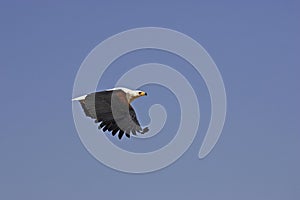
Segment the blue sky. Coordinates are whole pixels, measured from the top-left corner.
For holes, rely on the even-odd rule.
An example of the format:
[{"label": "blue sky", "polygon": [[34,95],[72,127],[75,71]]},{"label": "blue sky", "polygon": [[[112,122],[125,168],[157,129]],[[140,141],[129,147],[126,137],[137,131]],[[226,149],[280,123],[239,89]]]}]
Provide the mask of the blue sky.
[{"label": "blue sky", "polygon": [[[119,198],[142,199],[168,198],[177,199],[273,199],[300,199],[300,156],[300,127],[299,123],[300,107],[299,54],[300,50],[299,1],[254,1],[250,2],[230,1],[195,1],[176,3],[169,1],[133,1],[119,3],[115,1],[64,1],[60,2],[20,1],[1,1],[0,6],[1,35],[0,84],[1,93],[0,172],[0,199],[95,199],[104,198],[115,199]],[[204,160],[199,160],[197,156],[209,119],[209,98],[201,77],[196,76],[186,63],[172,55],[156,51],[143,51],[130,54],[112,64],[112,71],[118,68],[124,70],[128,69],[133,65],[156,61],[170,65],[187,75],[192,83],[199,85],[197,96],[201,99],[201,124],[198,135],[191,147],[176,163],[162,170],[150,174],[135,175],[118,172],[103,165],[91,156],[81,143],[75,128],[72,116],[71,100],[74,79],[82,61],[95,46],[110,36],[129,29],[146,26],[155,26],[169,28],[185,33],[200,43],[214,59],[222,75],[227,92],[228,108],[226,123],[221,138],[211,153]],[[125,140],[119,145],[130,150],[143,151],[142,146],[152,150],[162,145],[173,136],[162,134],[173,131],[178,125],[177,103],[173,96],[164,88],[145,86],[153,95],[134,103],[142,123],[147,124],[148,117],[143,114],[148,111],[143,102],[148,106],[155,102],[167,105],[166,109],[176,114],[168,119],[165,129],[157,139],[142,145],[133,140]],[[112,79],[100,81],[99,89],[111,87],[121,74],[119,69]]]}]

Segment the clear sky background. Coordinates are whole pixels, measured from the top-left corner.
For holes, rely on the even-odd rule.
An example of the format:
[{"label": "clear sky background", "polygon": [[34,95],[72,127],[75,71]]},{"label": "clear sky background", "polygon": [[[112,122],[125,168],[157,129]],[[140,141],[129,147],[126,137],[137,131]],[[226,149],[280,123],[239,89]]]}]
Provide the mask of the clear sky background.
[{"label": "clear sky background", "polygon": [[[129,1],[125,2],[107,1],[44,1],[0,1],[0,56],[1,125],[0,138],[0,199],[117,199],[225,199],[265,200],[300,199],[300,105],[300,62],[299,58],[300,46],[300,1],[253,1],[249,2],[233,1],[187,1],[180,3],[169,1]],[[177,57],[158,51],[142,51],[129,54],[117,60],[107,72],[112,77],[100,81],[99,89],[110,88],[123,72],[138,64],[150,62],[169,64],[187,76],[194,85],[200,85],[196,90],[201,103],[201,115],[202,119],[198,135],[191,147],[179,160],[169,167],[153,173],[138,175],[122,173],[106,167],[91,156],[81,143],[74,126],[71,103],[73,83],[81,62],[96,45],[110,36],[125,30],[145,26],[156,26],[174,29],[187,34],[204,46],[216,63],[222,75],[226,88],[228,103],[227,119],[221,138],[211,153],[204,160],[199,160],[197,156],[209,119],[209,98],[202,79],[194,74],[190,66]],[[167,122],[166,126],[158,136],[144,145],[139,144],[137,140],[112,140],[121,146],[133,151],[153,150],[166,144],[171,137],[172,130],[177,130],[179,117],[178,103],[173,95],[165,88],[153,86],[144,86],[151,95],[134,103],[142,124],[148,124],[147,108],[153,103],[160,103],[166,106],[167,111],[174,112]]]}]

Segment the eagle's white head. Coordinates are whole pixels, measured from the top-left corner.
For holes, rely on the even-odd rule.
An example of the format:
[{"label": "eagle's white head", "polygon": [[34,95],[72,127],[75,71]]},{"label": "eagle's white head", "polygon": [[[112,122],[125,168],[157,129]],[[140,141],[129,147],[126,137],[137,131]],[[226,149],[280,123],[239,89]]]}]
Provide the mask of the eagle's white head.
[{"label": "eagle's white head", "polygon": [[137,98],[143,96],[147,96],[147,93],[143,91],[139,90],[130,90],[128,89],[127,93],[126,91],[126,96],[129,103],[130,103]]},{"label": "eagle's white head", "polygon": [[126,97],[129,104],[134,100],[139,97],[143,96],[147,96],[147,93],[143,91],[139,90],[133,90],[126,88],[121,87],[117,88],[113,88],[115,89],[119,89],[126,93]]}]

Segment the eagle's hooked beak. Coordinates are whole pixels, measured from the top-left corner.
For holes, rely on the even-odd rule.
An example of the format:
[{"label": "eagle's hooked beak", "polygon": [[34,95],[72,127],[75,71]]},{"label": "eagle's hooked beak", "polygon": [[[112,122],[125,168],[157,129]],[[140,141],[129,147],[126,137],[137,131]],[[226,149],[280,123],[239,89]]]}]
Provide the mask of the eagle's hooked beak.
[{"label": "eagle's hooked beak", "polygon": [[139,95],[142,96],[147,96],[147,93],[145,92],[139,92]]}]

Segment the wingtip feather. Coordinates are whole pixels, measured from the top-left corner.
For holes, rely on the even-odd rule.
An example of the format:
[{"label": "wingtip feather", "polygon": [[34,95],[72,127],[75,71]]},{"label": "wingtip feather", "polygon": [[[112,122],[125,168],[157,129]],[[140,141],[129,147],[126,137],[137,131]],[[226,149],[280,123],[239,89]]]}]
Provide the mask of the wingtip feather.
[{"label": "wingtip feather", "polygon": [[85,99],[87,95],[82,95],[84,96],[77,97],[72,99],[72,101],[76,101],[83,100]]}]

